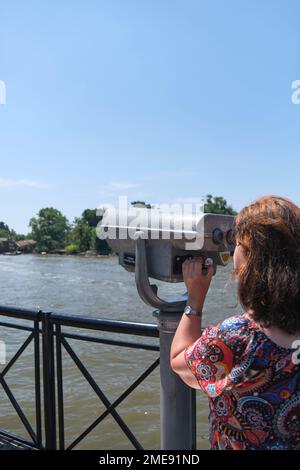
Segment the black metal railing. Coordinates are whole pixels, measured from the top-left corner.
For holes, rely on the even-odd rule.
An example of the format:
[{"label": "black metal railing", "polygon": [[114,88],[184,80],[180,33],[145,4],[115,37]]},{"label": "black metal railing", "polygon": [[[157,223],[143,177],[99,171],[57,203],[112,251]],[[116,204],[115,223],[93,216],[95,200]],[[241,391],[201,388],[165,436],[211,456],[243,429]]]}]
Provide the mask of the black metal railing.
[{"label": "black metal railing", "polygon": [[[15,442],[38,449],[73,449],[101,423],[110,414],[127,437],[135,449],[143,449],[141,444],[116,409],[159,365],[159,357],[116,399],[111,402],[83,362],[76,353],[69,340],[75,340],[159,352],[159,345],[147,344],[108,338],[101,338],[80,333],[73,333],[70,329],[81,329],[146,337],[159,338],[159,332],[157,326],[153,324],[138,323],[86,317],[64,313],[36,311],[0,306],[0,316],[19,320],[23,322],[9,321],[0,321],[0,326],[24,331],[30,333],[26,339],[0,373],[0,383],[27,432],[31,440],[25,440],[14,435],[8,430],[0,430],[0,434],[5,438],[12,436]],[[75,438],[72,443],[66,446],[65,441],[64,410],[63,363],[62,350],[66,352],[105,407],[105,411]],[[33,341],[34,347],[35,430],[32,426],[24,411],[5,380],[6,374]],[[31,326],[23,324],[24,320],[31,322]]]}]

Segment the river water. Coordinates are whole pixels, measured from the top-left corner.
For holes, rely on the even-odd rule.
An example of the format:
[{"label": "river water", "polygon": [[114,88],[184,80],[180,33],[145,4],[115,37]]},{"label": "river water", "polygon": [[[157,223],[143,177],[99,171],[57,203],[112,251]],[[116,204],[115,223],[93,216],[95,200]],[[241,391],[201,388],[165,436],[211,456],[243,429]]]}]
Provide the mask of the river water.
[{"label": "river water", "polygon": [[[138,296],[133,275],[119,266],[116,257],[96,258],[25,255],[15,256],[0,256],[1,305],[60,311],[94,317],[150,323],[155,323],[152,313],[153,309],[145,305]],[[91,373],[110,401],[116,400],[123,391],[151,365],[158,356],[157,352],[123,348],[79,341],[69,339],[70,344]],[[117,410],[145,449],[160,449],[159,420],[160,416],[159,397],[159,369],[157,368],[127,399],[118,406]],[[103,412],[105,408],[65,351],[63,357],[65,427],[67,445]],[[228,282],[233,267],[230,263],[226,268],[219,268],[213,280],[205,303],[203,325],[217,322],[225,317],[241,312],[241,307],[237,305],[235,280]],[[30,345],[8,373],[6,377],[7,382],[30,422],[34,425],[33,347]],[[76,448],[105,450],[116,449],[132,449],[132,445],[111,416],[107,416]],[[6,429],[28,439],[28,434],[17,416],[4,391],[0,385],[0,429]],[[207,397],[198,390],[197,395],[197,449],[209,449],[207,416],[208,412]],[[0,327],[0,339],[6,343],[7,361],[13,356],[29,333]],[[162,297],[184,292],[184,284],[169,284],[156,281]],[[158,345],[158,339],[145,338],[122,335],[122,339]],[[96,333],[99,337],[116,338],[112,333]]]}]

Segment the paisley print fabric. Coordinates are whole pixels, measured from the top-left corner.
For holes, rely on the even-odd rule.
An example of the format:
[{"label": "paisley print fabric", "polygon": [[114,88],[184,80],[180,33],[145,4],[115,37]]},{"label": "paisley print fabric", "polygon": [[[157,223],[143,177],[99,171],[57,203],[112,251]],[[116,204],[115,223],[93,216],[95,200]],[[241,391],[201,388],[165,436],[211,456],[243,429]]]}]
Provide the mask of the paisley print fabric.
[{"label": "paisley print fabric", "polygon": [[199,339],[185,350],[185,361],[195,376],[201,388],[209,398],[210,412],[209,417],[211,433],[210,437],[211,449],[230,450],[287,449],[300,449],[300,365],[295,363],[293,354],[295,350],[279,347],[261,331],[255,323],[242,315],[228,318],[217,325],[207,327]]}]

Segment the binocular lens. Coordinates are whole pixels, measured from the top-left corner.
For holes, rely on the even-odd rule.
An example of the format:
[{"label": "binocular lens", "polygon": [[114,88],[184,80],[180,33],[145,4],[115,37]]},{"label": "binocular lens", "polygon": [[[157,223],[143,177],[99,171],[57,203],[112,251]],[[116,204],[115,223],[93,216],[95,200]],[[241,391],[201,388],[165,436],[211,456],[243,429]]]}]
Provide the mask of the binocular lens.
[{"label": "binocular lens", "polygon": [[221,244],[223,240],[224,235],[222,231],[218,228],[216,228],[215,230],[214,228],[212,235],[212,239],[215,244]]},{"label": "binocular lens", "polygon": [[226,239],[228,244],[235,244],[235,235],[233,230],[232,229],[228,230],[228,231],[226,235]]}]

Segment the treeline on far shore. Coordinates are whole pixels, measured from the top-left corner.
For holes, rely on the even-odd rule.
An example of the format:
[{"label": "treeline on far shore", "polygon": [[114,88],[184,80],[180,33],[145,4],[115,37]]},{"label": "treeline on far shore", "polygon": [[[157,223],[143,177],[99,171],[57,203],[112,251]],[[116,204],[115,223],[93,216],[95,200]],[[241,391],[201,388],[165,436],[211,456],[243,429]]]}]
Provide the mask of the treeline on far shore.
[{"label": "treeline on far shore", "polygon": [[[0,253],[12,252],[21,253],[28,253],[32,252],[41,253],[76,254],[94,254],[107,255],[112,252],[106,241],[98,238],[95,229],[103,216],[97,215],[97,209],[85,209],[80,217],[76,217],[72,223],[57,209],[52,207],[47,207],[40,210],[36,216],[30,219],[29,226],[31,231],[27,235],[19,234],[3,222],[0,222]],[[214,197],[208,193],[204,207],[205,213],[214,213],[235,215],[236,213],[223,197]],[[147,204],[143,201],[134,201],[130,205],[142,207],[151,208],[151,204]]]}]

